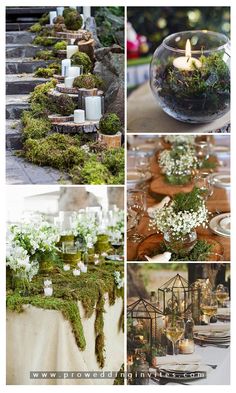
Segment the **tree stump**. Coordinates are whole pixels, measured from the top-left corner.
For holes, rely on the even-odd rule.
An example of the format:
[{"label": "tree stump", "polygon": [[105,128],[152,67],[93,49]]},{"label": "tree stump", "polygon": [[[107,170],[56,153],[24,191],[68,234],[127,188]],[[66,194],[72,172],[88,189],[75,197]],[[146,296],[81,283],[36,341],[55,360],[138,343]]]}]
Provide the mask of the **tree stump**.
[{"label": "tree stump", "polygon": [[80,40],[76,39],[75,41],[75,45],[78,45],[79,51],[80,51],[87,54],[90,58],[93,63],[94,63],[95,60],[94,49],[95,42],[93,38],[92,38],[88,40]]},{"label": "tree stump", "polygon": [[86,122],[80,124],[69,121],[70,122],[52,123],[53,129],[54,132],[58,132],[59,133],[75,135],[76,134],[96,134],[97,137],[97,133],[99,126],[99,121],[84,121]]},{"label": "tree stump", "polygon": [[80,90],[79,88],[77,93],[78,99],[78,105],[79,109],[83,109],[83,97],[94,96],[103,96],[103,91],[101,90],[96,89],[98,88],[92,89],[87,89],[81,88]]}]

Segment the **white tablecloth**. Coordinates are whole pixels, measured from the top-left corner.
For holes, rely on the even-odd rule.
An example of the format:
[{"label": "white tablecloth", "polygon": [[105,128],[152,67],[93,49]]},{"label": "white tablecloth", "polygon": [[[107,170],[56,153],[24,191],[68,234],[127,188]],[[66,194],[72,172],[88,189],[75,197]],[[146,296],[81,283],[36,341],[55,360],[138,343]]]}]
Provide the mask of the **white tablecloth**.
[{"label": "white tablecloth", "polygon": [[[7,384],[74,384],[113,384],[113,379],[100,379],[78,380],[80,379],[61,380],[47,379],[49,380],[30,379],[29,375],[30,371],[100,371],[95,354],[95,334],[94,330],[95,312],[89,320],[84,318],[84,311],[82,305],[78,303],[87,345],[85,351],[80,351],[76,344],[70,323],[64,319],[61,312],[50,310],[44,310],[27,305],[23,313],[7,312]],[[118,371],[124,361],[124,335],[122,331],[118,331],[118,323],[122,309],[122,299],[118,298],[113,306],[109,306],[108,302],[105,303],[104,323],[105,343],[105,365],[102,371]]]}]

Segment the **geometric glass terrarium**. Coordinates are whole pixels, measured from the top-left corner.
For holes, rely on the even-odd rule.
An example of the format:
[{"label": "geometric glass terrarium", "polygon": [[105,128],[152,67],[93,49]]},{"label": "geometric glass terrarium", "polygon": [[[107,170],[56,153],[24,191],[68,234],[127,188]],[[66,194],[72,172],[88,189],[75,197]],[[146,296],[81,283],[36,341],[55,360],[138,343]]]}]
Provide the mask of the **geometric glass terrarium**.
[{"label": "geometric glass terrarium", "polygon": [[164,111],[169,115],[180,121],[190,123],[208,123],[221,117],[229,111],[230,105],[230,60],[229,39],[225,35],[218,33],[205,30],[198,30],[194,31],[186,31],[173,34],[165,38],[162,43],[156,50],[151,61],[150,72],[150,83],[152,91],[155,97]]},{"label": "geometric glass terrarium", "polygon": [[176,274],[176,275],[161,286],[158,290],[158,304],[164,315],[172,314],[173,310],[178,314],[184,314],[189,309],[190,303],[190,296],[191,294],[189,288],[189,284],[187,280],[183,278],[180,274]]},{"label": "geometric glass terrarium", "polygon": [[141,298],[136,301],[127,307],[127,319],[131,321],[131,328],[129,333],[128,331],[128,346],[132,347],[133,351],[137,348],[143,349],[145,347],[147,353],[151,353],[153,345],[156,343],[158,334],[158,318],[162,318],[162,312],[156,307],[144,299]]}]

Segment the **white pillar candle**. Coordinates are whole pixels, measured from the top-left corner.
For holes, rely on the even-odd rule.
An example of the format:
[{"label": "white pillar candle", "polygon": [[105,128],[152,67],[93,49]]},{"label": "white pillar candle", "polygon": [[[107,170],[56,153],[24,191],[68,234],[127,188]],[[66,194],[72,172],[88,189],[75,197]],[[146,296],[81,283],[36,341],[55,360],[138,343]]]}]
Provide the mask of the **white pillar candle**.
[{"label": "white pillar candle", "polygon": [[78,109],[74,111],[74,123],[78,123],[78,124],[86,122],[85,121],[85,111],[80,109]]},{"label": "white pillar candle", "polygon": [[78,269],[74,269],[73,272],[74,277],[75,276],[79,276],[80,274],[80,270]]},{"label": "white pillar candle", "polygon": [[67,75],[68,77],[68,71],[71,66],[71,60],[69,59],[63,59],[61,63],[62,72],[62,76],[66,77]]},{"label": "white pillar candle", "polygon": [[66,77],[65,80],[65,87],[68,88],[72,88],[73,87],[73,83],[74,79],[73,77]]},{"label": "white pillar candle", "polygon": [[70,269],[70,265],[68,264],[64,264],[63,267],[64,272],[65,271],[69,271]]},{"label": "white pillar candle", "polygon": [[85,7],[83,7],[83,12],[84,20],[85,22],[87,18],[90,17],[91,17],[91,7],[89,6]]},{"label": "white pillar candle", "polygon": [[201,68],[202,64],[198,59],[191,57],[191,46],[189,38],[186,43],[185,52],[185,56],[181,56],[174,59],[173,63],[174,67],[178,68],[181,71],[192,71],[196,68]]},{"label": "white pillar candle", "polygon": [[94,121],[99,120],[102,116],[102,106],[101,97],[97,96],[93,96],[89,97],[85,97],[85,104],[86,120]]},{"label": "white pillar candle", "polygon": [[50,19],[50,25],[51,25],[55,24],[53,22],[54,18],[58,17],[57,16],[57,12],[55,11],[50,11],[49,15]]},{"label": "white pillar candle", "polygon": [[68,72],[67,76],[70,77],[74,77],[74,78],[78,76],[80,76],[81,72],[81,67],[77,66],[72,66],[74,67],[70,67],[68,68]]},{"label": "white pillar candle", "polygon": [[58,16],[62,16],[63,15],[64,7],[57,7],[57,14]]},{"label": "white pillar candle", "polygon": [[53,292],[53,288],[51,287],[45,287],[44,290],[44,295],[47,296],[52,296]]},{"label": "white pillar candle", "polygon": [[67,59],[70,59],[74,53],[76,53],[78,50],[78,46],[76,45],[69,45],[66,47],[67,55]]}]

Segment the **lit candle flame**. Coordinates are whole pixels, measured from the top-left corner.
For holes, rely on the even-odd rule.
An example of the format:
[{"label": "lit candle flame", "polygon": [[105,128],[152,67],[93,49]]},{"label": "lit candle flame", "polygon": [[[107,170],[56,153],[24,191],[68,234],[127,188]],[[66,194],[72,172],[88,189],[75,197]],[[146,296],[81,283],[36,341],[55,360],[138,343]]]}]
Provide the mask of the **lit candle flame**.
[{"label": "lit candle flame", "polygon": [[189,38],[186,43],[185,51],[185,55],[187,58],[191,58],[191,46]]}]

